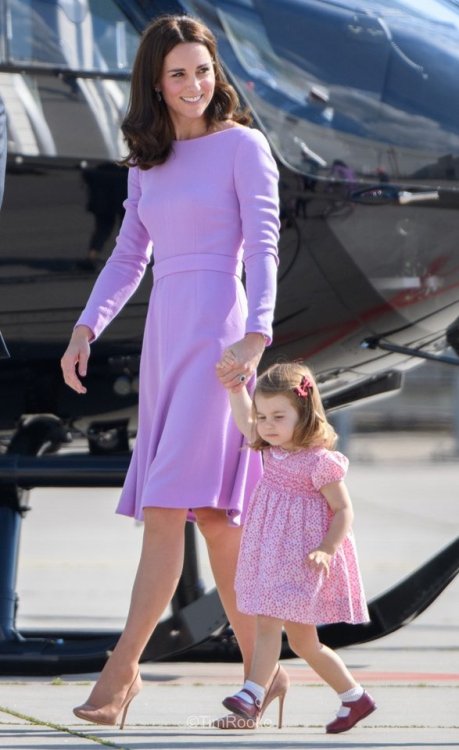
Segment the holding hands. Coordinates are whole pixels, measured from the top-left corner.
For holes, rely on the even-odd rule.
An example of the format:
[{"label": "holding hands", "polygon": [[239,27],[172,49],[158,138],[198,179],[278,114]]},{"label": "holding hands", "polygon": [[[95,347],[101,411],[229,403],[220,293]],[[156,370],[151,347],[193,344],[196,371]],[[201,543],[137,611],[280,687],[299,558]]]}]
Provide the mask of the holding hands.
[{"label": "holding hands", "polygon": [[255,373],[265,347],[265,336],[260,333],[248,333],[244,338],[236,342],[223,351],[220,361],[216,365],[216,370],[217,376],[224,387],[235,393],[241,391],[245,384]]}]

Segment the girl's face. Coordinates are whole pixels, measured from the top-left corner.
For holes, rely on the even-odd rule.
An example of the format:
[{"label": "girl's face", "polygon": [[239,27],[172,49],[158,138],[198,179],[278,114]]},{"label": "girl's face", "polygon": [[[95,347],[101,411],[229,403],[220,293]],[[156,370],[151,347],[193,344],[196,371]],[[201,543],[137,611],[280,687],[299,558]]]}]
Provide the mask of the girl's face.
[{"label": "girl's face", "polygon": [[205,45],[197,43],[179,43],[165,56],[161,79],[159,86],[164,101],[168,109],[178,137],[183,130],[187,136],[191,130],[198,134],[205,125],[204,113],[212,99],[215,88],[215,73],[210,53]]},{"label": "girl's face", "polygon": [[298,413],[287,396],[280,394],[272,396],[266,396],[262,394],[257,394],[254,400],[256,411],[257,425],[256,423],[257,431],[261,438],[272,446],[278,446],[288,450],[295,448],[292,441],[294,430],[299,420]]}]

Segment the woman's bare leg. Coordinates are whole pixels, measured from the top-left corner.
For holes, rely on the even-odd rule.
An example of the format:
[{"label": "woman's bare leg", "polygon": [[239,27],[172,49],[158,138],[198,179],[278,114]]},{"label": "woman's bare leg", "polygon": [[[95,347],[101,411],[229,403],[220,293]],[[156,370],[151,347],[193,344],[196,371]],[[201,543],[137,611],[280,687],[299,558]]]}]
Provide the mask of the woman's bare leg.
[{"label": "woman's bare leg", "polygon": [[105,705],[113,700],[116,693],[123,693],[132,682],[138,670],[138,661],[162,614],[168,605],[175,591],[183,568],[184,550],[184,527],[187,511],[183,509],[145,508],[145,517],[143,541],[140,559],[133,587],[129,612],[124,630],[110,658],[106,664],[92,692],[88,702],[97,707]]},{"label": "woman's bare leg", "polygon": [[199,529],[204,535],[208,550],[211,567],[222,603],[237,640],[243,658],[245,679],[250,671],[254,650],[256,627],[255,617],[242,614],[237,610],[234,582],[242,529],[229,526],[225,511],[208,508],[201,508],[194,511],[196,515]]},{"label": "woman's bare leg", "polygon": [[306,660],[311,668],[338,693],[343,693],[352,688],[357,686],[357,683],[340,657],[331,649],[319,642],[316,626],[290,622],[286,622],[285,627],[291,649],[300,657]]}]

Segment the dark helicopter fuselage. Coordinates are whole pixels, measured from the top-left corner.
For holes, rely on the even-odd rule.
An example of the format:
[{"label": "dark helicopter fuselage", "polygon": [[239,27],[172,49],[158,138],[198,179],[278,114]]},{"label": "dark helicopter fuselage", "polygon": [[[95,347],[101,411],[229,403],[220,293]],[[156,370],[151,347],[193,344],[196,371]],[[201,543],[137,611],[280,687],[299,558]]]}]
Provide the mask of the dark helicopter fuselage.
[{"label": "dark helicopter fuselage", "polygon": [[138,358],[151,284],[150,269],[130,303],[93,347],[87,398],[77,397],[63,385],[58,361],[95,279],[98,263],[88,262],[87,254],[104,259],[112,248],[123,213],[127,171],[115,164],[124,151],[118,127],[127,103],[130,69],[142,26],[159,11],[181,9],[201,16],[215,32],[227,74],[268,138],[280,168],[282,228],[274,344],[265,355],[264,364],[280,358],[304,358],[313,365],[325,392],[337,395],[386,371],[401,371],[413,364],[413,357],[377,348],[380,340],[429,352],[444,345],[446,330],[459,315],[459,106],[456,94],[459,66],[459,8],[456,3],[431,2],[428,10],[417,9],[409,2],[298,0],[251,2],[107,2],[104,18],[76,3],[72,12],[50,2],[36,2],[34,12],[19,0],[2,0],[0,87],[8,118],[9,144],[5,198],[0,223],[0,326],[12,356],[0,369],[0,429],[11,429],[21,414],[52,413],[69,420],[132,409],[137,403]]}]

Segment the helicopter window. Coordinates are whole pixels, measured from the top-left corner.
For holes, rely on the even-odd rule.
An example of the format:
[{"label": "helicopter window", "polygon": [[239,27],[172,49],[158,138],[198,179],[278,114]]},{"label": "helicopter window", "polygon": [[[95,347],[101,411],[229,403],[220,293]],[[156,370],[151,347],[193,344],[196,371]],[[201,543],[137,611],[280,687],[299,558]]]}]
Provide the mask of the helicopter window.
[{"label": "helicopter window", "polygon": [[92,72],[130,72],[138,43],[138,33],[112,0],[6,0],[6,44],[3,53],[4,62],[32,66],[48,66]]},{"label": "helicopter window", "polygon": [[384,0],[287,0],[274,0],[195,0],[184,3],[186,9],[202,18],[210,25],[218,39],[221,56],[232,79],[268,136],[278,158],[313,179],[309,184],[348,182],[351,190],[358,183],[405,182],[438,186],[459,176],[459,102],[455,95],[459,62],[459,22],[458,3],[448,0],[396,0],[389,4]]}]

